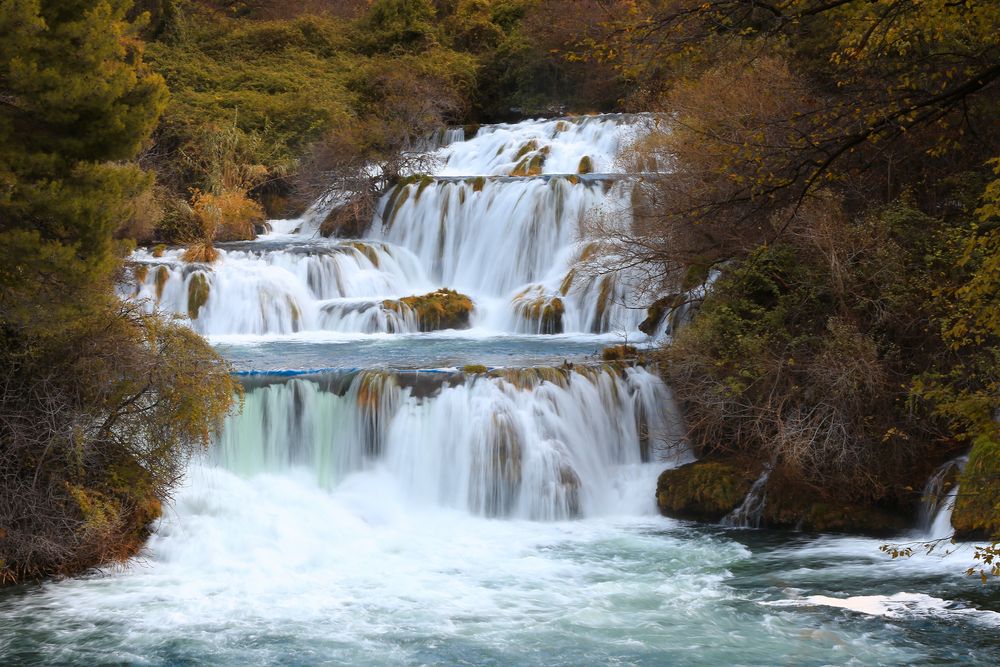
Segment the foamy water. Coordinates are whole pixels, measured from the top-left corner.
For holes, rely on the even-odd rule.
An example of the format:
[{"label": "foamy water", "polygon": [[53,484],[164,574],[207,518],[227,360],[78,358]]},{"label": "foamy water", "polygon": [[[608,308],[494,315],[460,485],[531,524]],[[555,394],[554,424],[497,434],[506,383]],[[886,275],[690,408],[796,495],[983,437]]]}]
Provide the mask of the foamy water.
[{"label": "foamy water", "polygon": [[[435,177],[388,192],[365,239],[319,240],[314,231],[329,204],[321,200],[302,219],[273,221],[271,233],[254,242],[228,245],[212,267],[182,263],[180,249],[135,254],[135,281],[121,292],[183,317],[232,361],[246,389],[243,413],[228,418],[220,438],[189,469],[142,555],[121,569],[0,592],[0,664],[281,665],[829,665],[1000,664],[999,593],[964,575],[971,550],[893,561],[879,551],[880,540],[696,526],[660,517],[654,504],[655,480],[664,469],[691,460],[674,396],[650,370],[602,364],[599,349],[610,343],[646,341],[635,329],[643,316],[627,274],[588,276],[574,270],[588,243],[579,233],[588,214],[627,201],[627,179],[615,173],[618,151],[655,117],[605,116],[487,126],[468,142],[457,132],[442,133]],[[428,333],[381,302],[442,287],[466,290],[476,303],[470,330]],[[517,304],[536,297],[563,299],[562,335],[538,335],[540,324],[523,320]],[[947,501],[926,524],[940,534],[950,526]],[[535,157],[540,176],[510,178],[522,160]],[[575,177],[585,156],[598,177]]]}]

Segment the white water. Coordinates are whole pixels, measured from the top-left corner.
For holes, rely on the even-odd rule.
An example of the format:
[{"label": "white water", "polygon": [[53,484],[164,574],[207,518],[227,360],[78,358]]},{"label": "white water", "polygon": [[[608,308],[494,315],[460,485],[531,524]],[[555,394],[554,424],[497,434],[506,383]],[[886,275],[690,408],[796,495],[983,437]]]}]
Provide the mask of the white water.
[{"label": "white water", "polygon": [[[472,140],[460,141],[461,132],[445,138],[449,143],[434,153],[438,170],[433,179],[394,187],[384,195],[366,238],[354,242],[322,238],[315,232],[325,213],[320,203],[299,221],[273,221],[272,232],[253,242],[224,246],[213,265],[184,265],[181,250],[169,250],[157,257],[142,249],[132,257],[140,268],[135,288],[126,292],[162,309],[191,319],[192,327],[204,334],[284,335],[302,331],[401,333],[417,331],[420,323],[400,317],[381,302],[449,287],[473,298],[476,306],[473,325],[494,333],[542,333],[539,321],[524,317],[524,294],[545,302],[561,301],[563,313],[558,331],[582,333],[619,332],[637,341],[646,338],[636,330],[646,314],[630,275],[587,275],[576,265],[588,248],[583,225],[590,215],[625,215],[631,185],[613,173],[619,150],[646,127],[648,116],[601,116],[484,127]],[[538,177],[509,176],[523,159],[545,158]],[[202,306],[192,301],[192,279],[206,282],[208,298]],[[582,159],[603,176],[575,176]]]},{"label": "white water", "polygon": [[[642,369],[580,364],[583,356],[633,329],[644,313],[628,309],[629,281],[567,275],[585,247],[578,234],[581,219],[597,206],[617,206],[626,196],[614,179],[508,178],[527,142],[536,142],[520,159],[545,152],[544,173],[574,173],[585,154],[596,172],[612,170],[618,150],[636,128],[628,116],[488,126],[467,142],[456,133],[435,138],[443,176],[494,176],[480,182],[445,178],[401,188],[408,193],[385,227],[379,219],[362,243],[312,238],[323,204],[298,221],[272,221],[272,232],[257,242],[228,246],[213,266],[182,265],[179,250],[134,256],[138,265],[149,267],[137,294],[186,317],[201,279],[210,289],[191,325],[213,337],[247,375],[244,412],[228,418],[219,441],[191,467],[141,556],[122,570],[16,589],[0,595],[0,664],[74,664],[631,665],[880,665],[1000,663],[996,613],[979,607],[999,604],[962,576],[969,554],[892,561],[879,551],[879,541],[840,537],[807,538],[682,524],[656,515],[653,495],[659,472],[688,459],[670,392],[656,376]],[[471,331],[416,334],[417,322],[383,307],[381,302],[444,286],[466,289],[477,303]],[[517,317],[537,300],[564,300],[563,335],[537,335],[542,324]],[[491,362],[506,367],[486,373],[391,371]],[[359,367],[384,369],[278,376],[274,369]],[[521,356],[559,367],[515,368]]]},{"label": "white water", "polygon": [[918,527],[928,540],[942,540],[950,538],[955,533],[951,520],[958,492],[957,476],[960,474],[968,460],[966,456],[960,456],[940,466],[929,479],[923,491],[923,500]]},{"label": "white water", "polygon": [[[657,377],[641,369],[583,368],[572,372],[550,369],[502,372],[495,376],[458,374],[362,372],[297,379],[256,388],[247,393],[243,413],[228,420],[214,458],[223,468],[246,475],[278,473],[298,467],[324,487],[332,490],[355,472],[376,468],[398,481],[398,493],[415,506],[446,507],[482,515],[546,520],[632,511],[634,507],[624,506],[618,470],[654,460],[662,467],[689,460],[670,393]],[[650,509],[653,497],[646,495],[644,509]]]},{"label": "white water", "polygon": [[736,527],[751,528],[760,528],[763,513],[766,503],[765,489],[771,472],[771,466],[767,466],[759,477],[753,484],[741,504],[722,520],[723,524]]}]

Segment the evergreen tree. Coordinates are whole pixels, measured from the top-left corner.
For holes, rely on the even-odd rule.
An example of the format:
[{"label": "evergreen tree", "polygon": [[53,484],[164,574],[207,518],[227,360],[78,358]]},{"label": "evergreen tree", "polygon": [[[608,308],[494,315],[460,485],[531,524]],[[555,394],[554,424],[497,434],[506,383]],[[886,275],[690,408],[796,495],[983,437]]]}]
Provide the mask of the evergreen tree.
[{"label": "evergreen tree", "polygon": [[150,183],[150,177],[129,162],[148,139],[168,96],[163,79],[147,70],[126,16],[131,0],[0,0],[0,480],[0,584],[79,570],[129,556],[139,549],[168,489],[180,475],[186,454],[203,443],[232,404],[235,386],[223,361],[193,331],[144,313],[137,304],[119,301],[112,285],[120,263],[111,235],[129,212],[129,202]]},{"label": "evergreen tree", "polygon": [[163,79],[143,66],[139,42],[131,37],[132,26],[124,20],[132,0],[0,0],[0,267],[0,315],[8,326],[26,326],[38,313],[33,290],[42,289],[46,305],[78,299],[78,290],[105,278],[113,267],[112,232],[127,213],[127,202],[149,184],[149,177],[133,165],[120,162],[132,158],[149,136],[168,97]]}]

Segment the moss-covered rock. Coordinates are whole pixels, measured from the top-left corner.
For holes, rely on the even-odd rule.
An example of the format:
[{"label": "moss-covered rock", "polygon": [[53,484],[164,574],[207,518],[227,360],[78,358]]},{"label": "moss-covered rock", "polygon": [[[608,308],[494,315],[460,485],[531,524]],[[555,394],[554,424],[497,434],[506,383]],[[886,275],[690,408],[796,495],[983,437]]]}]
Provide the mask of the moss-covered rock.
[{"label": "moss-covered rock", "polygon": [[530,153],[534,152],[538,150],[538,144],[536,140],[532,139],[521,146],[515,156],[515,160],[521,160],[525,156]]},{"label": "moss-covered rock", "polygon": [[623,345],[610,346],[606,347],[602,350],[602,359],[606,361],[621,361],[640,358],[640,353],[638,349],[633,346]]},{"label": "moss-covered rock", "polygon": [[405,183],[400,183],[393,188],[388,197],[382,213],[383,224],[387,227],[391,227],[397,214],[400,209],[410,196],[410,186]]},{"label": "moss-covered rock", "polygon": [[967,463],[959,479],[959,488],[952,517],[952,523],[956,532],[956,536],[962,539],[994,539],[1000,536],[1000,443],[986,437],[980,437],[975,441]]},{"label": "moss-covered rock", "polygon": [[145,264],[136,264],[132,266],[132,275],[137,287],[141,287],[145,282],[148,276],[149,265]]},{"label": "moss-covered rock", "polygon": [[511,172],[510,175],[523,177],[532,176],[537,176],[542,174],[546,158],[546,155],[542,152],[538,152],[529,157],[523,157]]},{"label": "moss-covered rock", "polygon": [[816,489],[804,483],[793,474],[777,470],[769,478],[765,490],[763,522],[766,527],[787,528],[816,532],[847,532],[877,535],[888,535],[912,527],[912,517],[898,508],[873,502],[852,502],[848,499],[820,496]]},{"label": "moss-covered rock", "polygon": [[592,173],[594,169],[592,159],[588,156],[584,155],[581,159],[579,163],[577,173],[582,174],[588,174]]},{"label": "moss-covered rock", "polygon": [[155,292],[157,301],[161,300],[166,283],[169,279],[170,272],[166,266],[159,266],[154,276]]},{"label": "moss-covered rock", "polygon": [[207,302],[210,293],[209,284],[205,275],[199,272],[194,274],[189,281],[188,290],[188,302],[187,306],[189,319],[197,319],[200,310]]},{"label": "moss-covered rock", "polygon": [[[907,512],[890,504],[851,502],[847,500],[822,497],[812,488],[798,480],[795,476],[776,469],[768,478],[764,490],[762,525],[769,528],[784,528],[817,532],[849,532],[878,535],[889,535],[911,527],[911,518]],[[665,471],[659,478],[657,489],[657,504],[664,515],[686,519],[716,522],[740,506],[760,474],[761,467],[728,459],[701,461]]]},{"label": "moss-covered rock", "polygon": [[749,491],[755,477],[736,464],[718,461],[700,461],[664,471],[658,479],[656,495],[658,506],[662,514],[677,518],[717,522],[739,506]]},{"label": "moss-covered rock", "polygon": [[462,366],[461,371],[468,374],[483,374],[488,372],[488,367],[484,365],[478,364],[469,364]]},{"label": "moss-covered rock", "polygon": [[380,257],[376,248],[370,243],[359,241],[355,242],[347,243],[346,246],[352,248],[360,253],[371,262],[375,268],[380,268]]},{"label": "moss-covered rock", "polygon": [[678,307],[686,300],[686,294],[673,294],[656,300],[647,309],[647,317],[638,326],[639,330],[646,334],[651,336],[656,334],[659,330],[665,317],[674,309]]},{"label": "moss-covered rock", "polygon": [[569,514],[572,518],[579,516],[581,511],[580,502],[580,496],[581,480],[575,471],[566,464],[559,469],[559,489],[564,495]]},{"label": "moss-covered rock", "polygon": [[537,290],[526,290],[513,298],[512,303],[516,315],[527,322],[530,327],[540,334],[558,334],[564,331],[563,317],[565,312],[565,304],[561,298],[548,296]]},{"label": "moss-covered rock", "polygon": [[467,329],[470,325],[470,318],[474,305],[469,297],[452,290],[444,288],[425,295],[407,297],[397,300],[385,300],[382,307],[401,313],[411,312],[416,317],[421,332],[435,331],[445,329]]}]

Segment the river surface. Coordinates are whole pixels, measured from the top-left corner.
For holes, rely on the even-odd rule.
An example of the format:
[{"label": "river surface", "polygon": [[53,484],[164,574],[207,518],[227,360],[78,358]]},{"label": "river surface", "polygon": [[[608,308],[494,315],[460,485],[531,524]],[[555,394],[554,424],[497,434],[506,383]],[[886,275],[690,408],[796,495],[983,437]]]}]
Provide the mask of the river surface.
[{"label": "river surface", "polygon": [[[0,664],[9,665],[843,665],[1000,665],[1000,592],[963,573],[972,563],[969,548],[893,561],[879,551],[880,540],[689,524],[658,516],[653,496],[660,472],[691,460],[675,398],[654,371],[601,360],[601,348],[614,343],[649,345],[666,342],[666,321],[649,338],[637,330],[649,298],[636,291],[635,272],[586,273],[578,261],[594,250],[583,231],[588,217],[627,210],[629,174],[620,173],[615,155],[658,119],[648,116],[605,116],[486,126],[472,139],[450,132],[434,176],[387,192],[369,232],[359,240],[324,240],[316,225],[338,198],[334,192],[300,219],[273,222],[273,232],[254,242],[226,245],[214,266],[184,264],[179,249],[136,252],[132,281],[120,293],[185,319],[231,361],[245,389],[242,413],[230,415],[212,446],[192,463],[141,556],[118,568],[0,592]],[[468,329],[423,333],[419,314],[386,304],[443,287],[460,290],[476,304]],[[537,177],[510,177],[525,158],[541,166]],[[598,176],[575,174],[585,156]],[[556,320],[538,316],[558,301]],[[948,528],[947,507],[932,525]],[[916,529],[903,542],[929,537]]]},{"label": "river surface", "polygon": [[[331,494],[302,471],[243,478],[216,467],[196,465],[143,557],[123,570],[5,592],[0,600],[0,651],[4,664],[115,664],[590,665],[996,665],[1000,659],[1000,615],[996,596],[962,573],[965,555],[891,562],[880,554],[875,540],[698,527],[654,516],[648,494],[635,493],[635,513],[550,522],[487,519],[459,511],[413,507],[397,495],[397,481],[380,469],[357,474]],[[623,484],[649,489],[657,469],[621,470]]]}]

